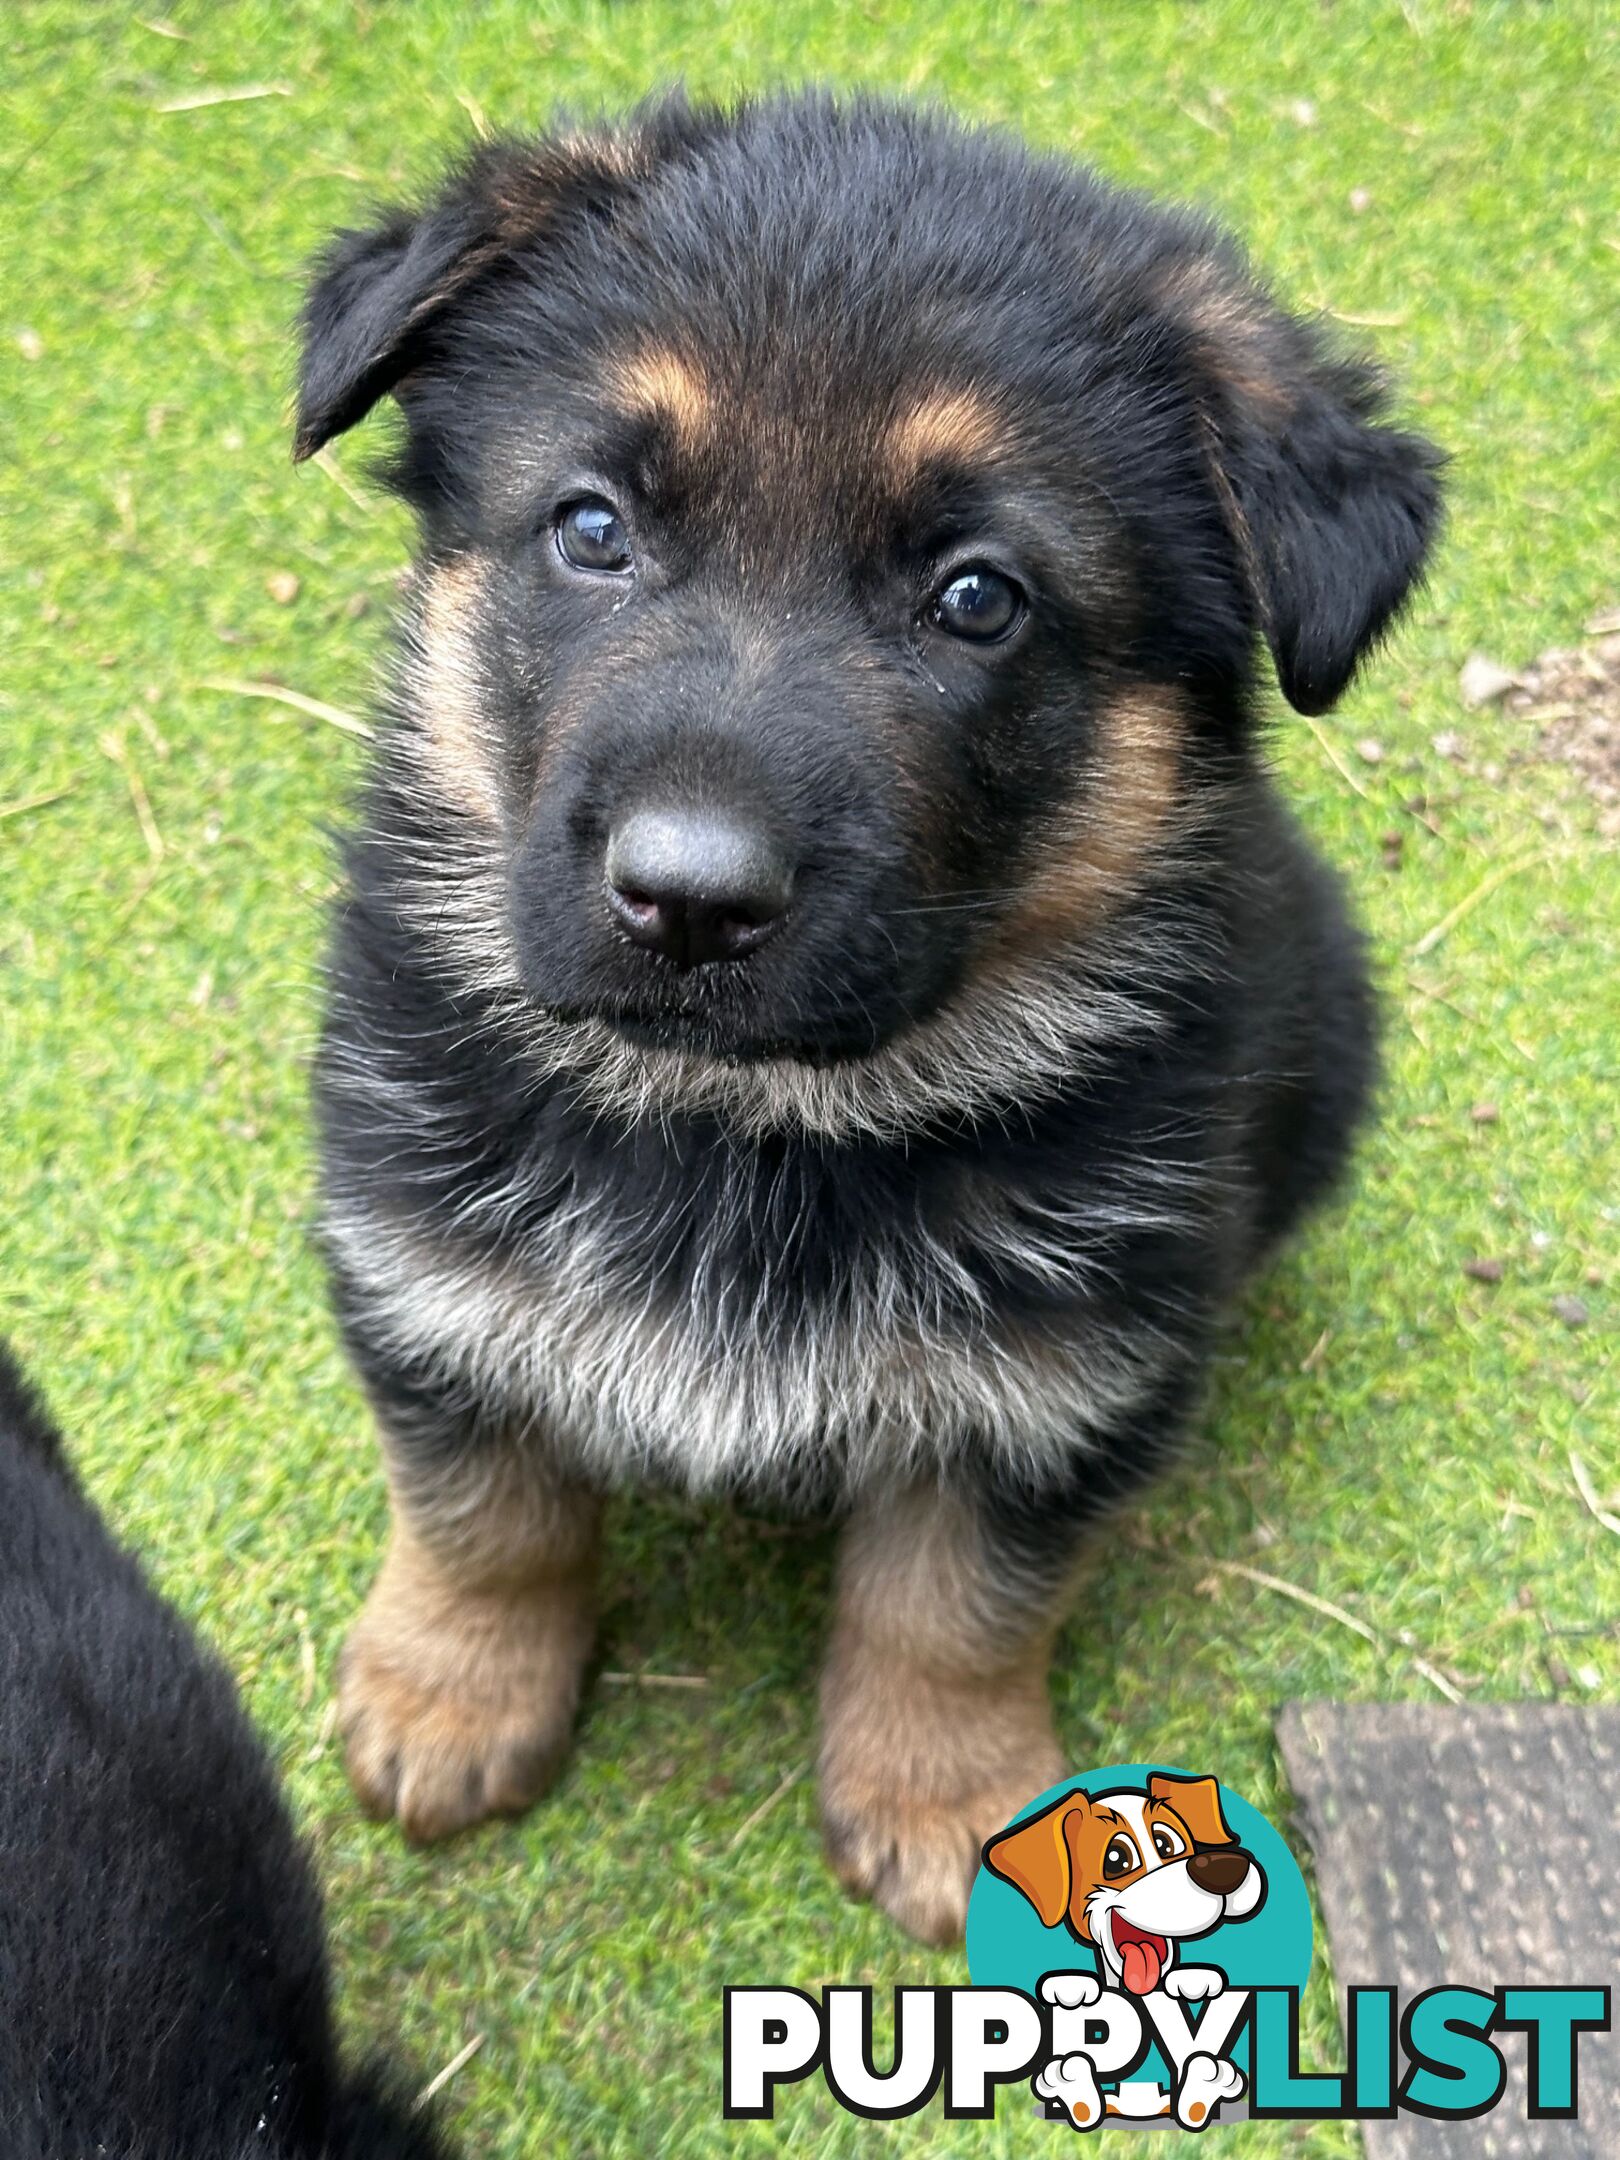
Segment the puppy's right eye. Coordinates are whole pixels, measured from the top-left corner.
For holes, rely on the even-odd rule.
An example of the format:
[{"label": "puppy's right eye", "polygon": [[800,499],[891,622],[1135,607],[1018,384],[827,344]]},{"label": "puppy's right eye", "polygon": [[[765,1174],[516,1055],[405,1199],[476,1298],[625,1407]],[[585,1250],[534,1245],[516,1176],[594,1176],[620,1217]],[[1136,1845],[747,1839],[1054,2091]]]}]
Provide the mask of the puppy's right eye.
[{"label": "puppy's right eye", "polygon": [[604,498],[589,496],[567,505],[558,513],[555,524],[556,545],[562,558],[575,569],[618,574],[631,568],[632,556],[628,534],[618,512]]},{"label": "puppy's right eye", "polygon": [[1135,1871],[1142,1863],[1134,1841],[1128,1836],[1122,1833],[1112,1838],[1104,1854],[1102,1872],[1105,1880],[1110,1880]]},{"label": "puppy's right eye", "polygon": [[1024,594],[1012,580],[986,565],[973,565],[955,575],[935,594],[928,611],[929,620],[946,633],[969,643],[993,644],[1012,635],[1026,612]]}]

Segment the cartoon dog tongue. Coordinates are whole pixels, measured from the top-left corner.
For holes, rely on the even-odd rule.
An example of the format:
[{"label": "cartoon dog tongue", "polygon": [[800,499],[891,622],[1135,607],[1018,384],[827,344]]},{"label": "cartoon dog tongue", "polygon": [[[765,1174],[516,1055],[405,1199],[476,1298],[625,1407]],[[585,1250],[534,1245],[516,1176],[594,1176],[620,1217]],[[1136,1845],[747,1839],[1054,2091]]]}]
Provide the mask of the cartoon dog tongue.
[{"label": "cartoon dog tongue", "polygon": [[1159,1937],[1133,1936],[1118,1943],[1123,1963],[1122,1977],[1127,1990],[1139,1996],[1146,1996],[1158,1986],[1164,1963],[1163,1948]]}]

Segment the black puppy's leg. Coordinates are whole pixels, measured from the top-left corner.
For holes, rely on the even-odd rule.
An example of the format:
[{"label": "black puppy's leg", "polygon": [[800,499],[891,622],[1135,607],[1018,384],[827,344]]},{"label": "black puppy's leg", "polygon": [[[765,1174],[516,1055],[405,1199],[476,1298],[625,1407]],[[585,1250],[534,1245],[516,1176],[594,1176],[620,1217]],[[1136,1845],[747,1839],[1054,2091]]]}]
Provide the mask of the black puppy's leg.
[{"label": "black puppy's leg", "polygon": [[1039,1481],[988,1480],[976,1487],[912,1486],[861,1505],[841,1547],[834,1624],[822,1681],[821,1807],[828,1858],[847,1889],[874,1900],[909,1932],[935,1944],[959,1940],[982,1845],[1013,1813],[1066,1772],[1051,1721],[1048,1680],[1053,1641],[1071,1601],[1090,1529],[1099,1515],[1135,1490],[1172,1452],[1194,1395],[1195,1375],[1180,1372],[1117,1433],[1097,1437]]},{"label": "black puppy's leg", "polygon": [[544,1791],[569,1747],[582,1676],[594,1636],[600,1502],[594,1493],[562,1476],[547,1456],[542,1436],[519,1432],[372,1370],[367,1375],[378,1416],[392,1501],[391,1535],[383,1566],[342,1653],[338,1709],[350,1779],[363,1806],[375,1817],[395,1816],[412,1841],[433,1841],[491,1815],[521,1811]]}]

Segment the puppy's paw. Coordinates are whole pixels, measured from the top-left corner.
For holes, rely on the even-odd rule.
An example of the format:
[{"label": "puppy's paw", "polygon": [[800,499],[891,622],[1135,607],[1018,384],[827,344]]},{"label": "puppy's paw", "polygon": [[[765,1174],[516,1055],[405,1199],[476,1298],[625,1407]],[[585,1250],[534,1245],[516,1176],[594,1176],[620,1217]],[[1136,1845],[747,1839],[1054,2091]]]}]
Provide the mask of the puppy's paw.
[{"label": "puppy's paw", "polygon": [[1218,1969],[1205,1967],[1173,1967],[1164,1974],[1160,1984],[1166,1994],[1180,2001],[1198,2001],[1211,2000],[1225,1992],[1226,1978]]},{"label": "puppy's paw", "polygon": [[551,1600],[431,1599],[408,1606],[385,1570],[341,1654],[338,1702],[348,1775],[361,1805],[374,1819],[396,1818],[410,1842],[431,1843],[494,1815],[520,1813],[551,1783],[568,1750],[589,1632]]},{"label": "puppy's paw", "polygon": [[1235,2064],[1202,2051],[1187,2057],[1176,2091],[1174,2110],[1177,2122],[1184,2130],[1197,2131],[1206,2126],[1222,2102],[1240,2097],[1245,2089],[1245,2077]]},{"label": "puppy's paw", "polygon": [[875,1762],[863,1776],[837,1766],[836,1752],[824,1759],[821,1792],[824,1839],[829,1861],[842,1884],[853,1895],[871,1899],[911,1935],[941,1948],[960,1940],[983,1845],[1021,1807],[1062,1775],[1062,1761],[1049,1737],[1001,1767],[995,1779],[948,1797],[922,1796],[897,1775],[890,1781]]},{"label": "puppy's paw", "polygon": [[1039,1991],[1042,1998],[1057,2007],[1073,2010],[1087,2008],[1099,2001],[1102,1992],[1100,1979],[1096,1975],[1082,1972],[1047,1973],[1041,1980]]},{"label": "puppy's paw", "polygon": [[1087,2056],[1076,2053],[1047,2063],[1031,2082],[1037,2098],[1060,2105],[1074,2129],[1083,2131],[1095,2128],[1103,2119],[1105,2111],[1093,2065]]}]

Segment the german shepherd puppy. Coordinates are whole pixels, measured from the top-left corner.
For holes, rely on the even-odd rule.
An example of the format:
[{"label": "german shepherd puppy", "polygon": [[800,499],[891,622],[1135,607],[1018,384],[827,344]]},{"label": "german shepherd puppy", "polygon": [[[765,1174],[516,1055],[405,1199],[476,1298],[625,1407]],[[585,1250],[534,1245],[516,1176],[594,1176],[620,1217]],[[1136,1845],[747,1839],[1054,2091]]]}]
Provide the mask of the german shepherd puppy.
[{"label": "german shepherd puppy", "polygon": [[244,1716],[229,1677],[113,1540],[75,1483],[54,1427],[5,1349],[0,1346],[0,2153],[15,2160],[437,2160],[439,2141],[377,2074],[342,2070],[333,2036],[320,1898],[263,1747]]},{"label": "german shepherd puppy", "polygon": [[318,1079],[327,1244],[343,1331],[380,1423],[394,1509],[390,1550],[342,1661],[341,1720],[361,1801],[425,1839],[533,1800],[566,1750],[590,1646],[600,1493],[628,1479],[834,1505],[847,1519],[823,1690],[821,1806],[842,1879],[930,1940],[958,1932],[982,1838],[1062,1770],[1047,1708],[1047,1662],[1086,1528],[1162,1463],[1189,1423],[1220,1318],[1246,1274],[1338,1172],[1370,1085],[1367,973],[1339,891],[1274,792],[1257,726],[1257,648],[1299,710],[1326,711],[1413,586],[1437,518],[1436,452],[1385,423],[1378,377],[1273,303],[1220,234],[1008,140],[886,102],[799,94],[718,110],[665,97],[618,124],[480,146],[426,206],[335,237],[307,297],[295,453],[306,458],[392,392],[405,418],[392,476],[422,534],[387,720],[348,857]]}]

